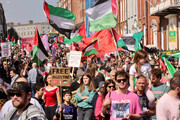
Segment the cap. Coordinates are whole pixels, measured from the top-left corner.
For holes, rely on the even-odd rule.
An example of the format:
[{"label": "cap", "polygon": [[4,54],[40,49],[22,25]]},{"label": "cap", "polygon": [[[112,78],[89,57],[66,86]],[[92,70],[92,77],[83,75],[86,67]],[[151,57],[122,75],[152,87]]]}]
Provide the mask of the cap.
[{"label": "cap", "polygon": [[81,77],[80,76],[84,75],[84,74],[83,70],[79,69],[78,71],[77,69],[77,77]]},{"label": "cap", "polygon": [[8,92],[17,91],[23,91],[27,93],[31,91],[30,86],[29,87],[28,83],[24,82],[15,82],[12,86],[12,88],[8,90]]}]

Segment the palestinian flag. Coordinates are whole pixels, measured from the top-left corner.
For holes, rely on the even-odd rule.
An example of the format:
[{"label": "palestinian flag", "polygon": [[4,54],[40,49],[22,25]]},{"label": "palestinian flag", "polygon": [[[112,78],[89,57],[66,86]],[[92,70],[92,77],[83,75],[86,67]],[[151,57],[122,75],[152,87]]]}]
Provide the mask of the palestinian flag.
[{"label": "palestinian flag", "polygon": [[14,46],[15,44],[15,42],[14,35],[11,39],[11,46]]},{"label": "palestinian flag", "polygon": [[44,10],[45,14],[47,17],[48,23],[56,30],[60,33],[65,35],[66,37],[70,39],[70,34],[74,25],[75,19],[76,19],[74,14],[72,12],[65,9],[59,7],[55,7],[51,5],[47,4],[44,0]]},{"label": "palestinian flag", "polygon": [[110,28],[114,28],[116,26],[117,20],[117,0],[98,0],[93,6],[86,10],[86,14],[90,23],[89,31],[92,32],[98,31]]},{"label": "palestinian flag", "polygon": [[123,36],[119,38],[119,40],[117,42],[117,47],[121,47],[127,50],[132,51],[139,51],[137,50],[142,49],[140,45],[140,42],[143,35],[143,32],[138,32],[140,33],[128,34]]},{"label": "palestinian flag", "polygon": [[8,34],[7,41],[8,42],[10,38],[10,34]]},{"label": "palestinian flag", "polygon": [[34,45],[33,48],[32,59],[36,64],[37,62],[38,67],[42,62],[44,62],[42,61],[48,57],[48,54],[45,49],[43,45],[40,37],[38,31],[36,27],[34,38],[33,45]]},{"label": "palestinian flag", "polygon": [[86,46],[82,52],[83,52],[85,57],[86,56],[93,54],[98,53],[97,51],[98,47],[98,42],[96,39],[95,41],[91,43],[87,46]]},{"label": "palestinian flag", "polygon": [[72,29],[71,36],[71,41],[76,42],[78,42],[82,40],[82,36],[79,34],[79,30],[84,23],[85,22],[80,22],[82,23],[77,24],[73,30]]}]

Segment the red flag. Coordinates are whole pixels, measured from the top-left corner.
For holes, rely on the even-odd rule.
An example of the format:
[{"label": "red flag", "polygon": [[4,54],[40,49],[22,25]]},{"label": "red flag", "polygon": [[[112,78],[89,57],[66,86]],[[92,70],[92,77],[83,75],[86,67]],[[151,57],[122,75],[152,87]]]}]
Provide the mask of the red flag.
[{"label": "red flag", "polygon": [[159,59],[160,66],[160,70],[161,68],[163,73],[164,71],[165,73],[166,67],[163,61],[161,60],[163,59]]},{"label": "red flag", "polygon": [[118,41],[120,37],[117,32],[116,32],[114,28],[112,28],[112,32],[114,36],[114,37],[117,44],[117,40]]},{"label": "red flag", "polygon": [[84,38],[86,38],[85,25],[85,23],[82,23],[84,24],[80,27],[78,32],[79,34],[80,35]]},{"label": "red flag", "polygon": [[58,47],[57,42],[55,42],[52,44],[54,47],[55,48],[59,48],[59,45]]},{"label": "red flag", "polygon": [[60,43],[64,43],[64,36],[60,36],[62,37],[59,37]]},{"label": "red flag", "polygon": [[11,42],[14,42],[14,35],[11,39]]},{"label": "red flag", "polygon": [[110,29],[106,29],[104,30],[98,31],[93,34],[93,36],[82,39],[83,42],[88,45],[89,44],[94,41],[97,40],[98,40],[98,45],[99,45],[98,49],[99,48],[98,52],[105,53],[109,53],[115,51],[116,51],[116,47],[112,36],[109,30]]},{"label": "red flag", "polygon": [[1,37],[1,43],[3,43],[3,39]]},{"label": "red flag", "polygon": [[10,38],[10,33],[7,38],[8,41]]},{"label": "red flag", "polygon": [[58,40],[58,38],[60,36],[57,35],[55,39],[56,44]]}]

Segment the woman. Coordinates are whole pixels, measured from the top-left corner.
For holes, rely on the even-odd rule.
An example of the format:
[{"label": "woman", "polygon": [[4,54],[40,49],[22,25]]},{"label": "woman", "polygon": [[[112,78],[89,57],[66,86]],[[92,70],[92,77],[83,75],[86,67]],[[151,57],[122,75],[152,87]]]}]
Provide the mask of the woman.
[{"label": "woman", "polygon": [[149,88],[150,86],[149,74],[150,76],[151,74],[151,67],[149,63],[147,62],[148,58],[147,59],[148,55],[147,57],[147,52],[141,49],[142,50],[138,50],[135,54],[134,59],[134,63],[130,68],[129,74],[130,76],[130,88],[132,92],[135,92],[134,79],[135,78],[139,75],[141,75],[141,74],[146,77],[147,83],[149,83]]},{"label": "woman", "polygon": [[[59,107],[61,104],[61,100],[59,90],[60,89],[56,86],[54,86],[51,84],[52,76],[51,74],[47,74],[45,78],[46,85],[43,97],[43,99],[45,103],[45,112],[48,119],[49,120],[53,120],[53,117],[55,117],[55,112],[58,104]],[[61,111],[61,107],[60,106],[59,111]],[[57,99],[57,104],[56,102]]]},{"label": "woman", "polygon": [[109,120],[110,118],[110,114],[103,115],[102,110],[102,106],[105,99],[105,97],[107,93],[115,90],[115,84],[112,79],[107,79],[109,80],[106,80],[104,84],[101,88],[102,89],[102,93],[98,96],[96,103],[95,112],[95,116],[97,120],[103,120],[101,119],[105,120]]},{"label": "woman", "polygon": [[84,120],[84,119],[88,120],[92,120],[93,116],[93,111],[92,100],[95,93],[95,89],[93,84],[92,79],[90,74],[87,73],[83,75],[81,79],[80,86],[80,87],[77,92],[75,96],[76,102],[77,100],[78,112],[78,120]]}]

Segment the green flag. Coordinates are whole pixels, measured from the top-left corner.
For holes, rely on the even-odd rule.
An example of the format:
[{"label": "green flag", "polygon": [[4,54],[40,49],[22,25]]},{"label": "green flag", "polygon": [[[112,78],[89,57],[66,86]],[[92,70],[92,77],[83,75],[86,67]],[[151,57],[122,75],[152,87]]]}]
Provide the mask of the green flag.
[{"label": "green flag", "polygon": [[172,78],[174,74],[176,71],[176,70],[170,62],[164,57],[164,60],[166,64],[168,70],[171,78]]}]

